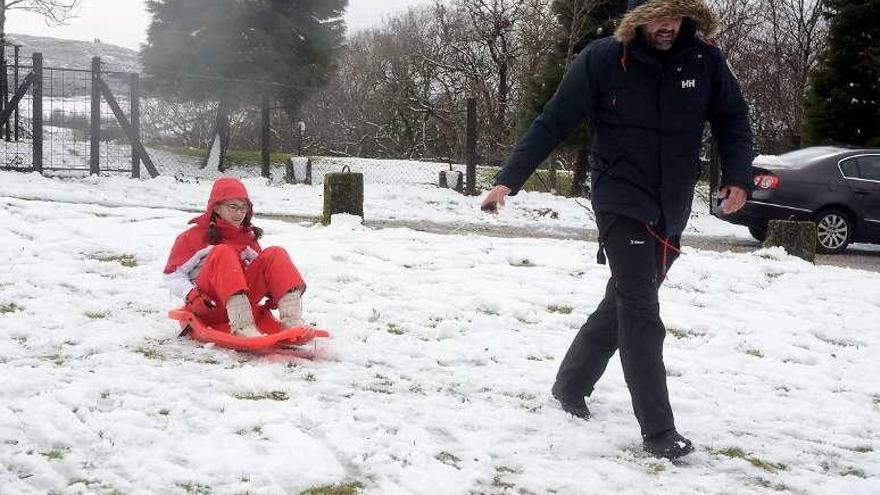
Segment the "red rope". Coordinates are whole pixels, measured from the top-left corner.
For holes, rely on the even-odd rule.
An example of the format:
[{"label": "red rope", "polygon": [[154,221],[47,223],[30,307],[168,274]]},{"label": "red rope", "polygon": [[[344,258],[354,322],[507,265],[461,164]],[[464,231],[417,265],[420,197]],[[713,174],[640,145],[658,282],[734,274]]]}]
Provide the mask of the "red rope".
[{"label": "red rope", "polygon": [[679,254],[683,254],[680,249],[669,242],[669,237],[661,237],[650,225],[646,223],[645,226],[648,233],[663,245],[662,264],[662,271],[661,276],[664,280],[667,272],[668,254],[668,250],[670,249]]},{"label": "red rope", "polygon": [[623,68],[624,72],[627,72],[628,52],[628,48],[626,44],[624,44],[623,47],[623,52],[621,57],[620,60],[621,67]]}]

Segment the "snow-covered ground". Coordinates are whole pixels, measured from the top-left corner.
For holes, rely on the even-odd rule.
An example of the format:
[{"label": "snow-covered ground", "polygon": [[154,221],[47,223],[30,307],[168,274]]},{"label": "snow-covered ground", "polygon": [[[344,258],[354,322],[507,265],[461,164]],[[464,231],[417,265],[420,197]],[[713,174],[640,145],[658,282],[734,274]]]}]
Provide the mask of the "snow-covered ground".
[{"label": "snow-covered ground", "polygon": [[[498,215],[486,215],[480,211],[478,199],[427,184],[376,183],[384,172],[384,160],[366,172],[375,173],[377,177],[366,176],[364,209],[367,220],[388,220],[425,221],[448,224],[453,230],[465,224],[504,225],[534,228],[537,233],[558,229],[578,229],[595,228],[595,220],[587,200],[575,200],[544,193],[522,192],[508,200],[508,206]],[[200,177],[163,175],[155,179],[132,180],[123,176],[68,178],[43,177],[35,173],[28,174],[0,172],[0,196],[28,199],[50,199],[54,201],[83,202],[117,206],[139,206],[181,208],[195,211],[203,209],[212,183],[211,177]],[[275,180],[245,176],[243,180],[251,194],[258,199],[257,214],[317,217],[323,213],[323,185],[291,185]],[[686,233],[751,238],[746,228],[720,221],[708,214],[708,205],[700,194],[694,202],[692,216]],[[355,168],[365,160],[354,160]],[[407,167],[409,162],[400,162],[400,167]]]},{"label": "snow-covered ground", "polygon": [[[601,494],[880,494],[880,391],[879,274],[812,265],[772,249],[746,254],[686,251],[661,291],[662,313],[669,330],[666,352],[670,389],[679,429],[699,447],[682,466],[644,456],[618,361],[614,359],[590,402],[595,417],[587,423],[564,414],[547,397],[558,363],[578,328],[601,299],[608,271],[594,262],[596,245],[590,242],[427,234],[405,229],[369,230],[340,221],[328,227],[256,218],[267,234],[263,244],[287,246],[310,285],[305,299],[306,319],[333,332],[313,362],[287,354],[247,355],[177,339],[177,327],[164,315],[177,304],[162,287],[161,274],[171,242],[193,215],[180,208],[202,209],[211,183],[113,178],[47,179],[35,175],[0,173],[0,336],[0,494],[61,493],[223,493],[287,494],[334,485],[372,494]],[[515,225],[589,225],[590,213],[569,200],[523,193],[498,218],[479,215],[476,200],[443,190],[374,185],[367,188],[367,216],[450,222],[492,222]],[[260,179],[245,180],[261,213],[319,215],[318,188],[268,185]],[[711,234],[730,228],[704,219]],[[534,213],[550,207],[559,218]]]}]

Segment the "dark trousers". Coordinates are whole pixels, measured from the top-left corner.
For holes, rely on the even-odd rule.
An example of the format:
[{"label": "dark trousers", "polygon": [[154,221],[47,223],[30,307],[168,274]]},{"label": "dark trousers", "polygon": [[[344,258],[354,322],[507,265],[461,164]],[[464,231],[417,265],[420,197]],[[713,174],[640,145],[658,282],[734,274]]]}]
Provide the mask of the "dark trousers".
[{"label": "dark trousers", "polygon": [[667,270],[677,256],[679,237],[666,240],[666,236],[643,223],[627,217],[612,215],[599,215],[598,220],[600,235],[612,274],[607,286],[604,298],[577,334],[560,366],[554,387],[568,397],[581,397],[590,395],[614,353],[619,349],[625,379],[631,395],[633,409],[643,435],[650,436],[674,428],[674,419],[668,396],[663,358],[663,343],[666,331],[659,314],[658,291]]}]

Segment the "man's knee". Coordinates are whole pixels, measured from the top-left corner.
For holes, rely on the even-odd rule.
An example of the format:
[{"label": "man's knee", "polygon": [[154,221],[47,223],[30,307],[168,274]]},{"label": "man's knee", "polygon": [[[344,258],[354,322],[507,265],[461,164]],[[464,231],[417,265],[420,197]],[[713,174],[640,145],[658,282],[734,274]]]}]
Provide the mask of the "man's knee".
[{"label": "man's knee", "polygon": [[615,294],[618,307],[623,306],[632,310],[641,311],[659,311],[659,307],[658,290],[656,278],[642,277],[634,278],[622,279],[616,280]]}]

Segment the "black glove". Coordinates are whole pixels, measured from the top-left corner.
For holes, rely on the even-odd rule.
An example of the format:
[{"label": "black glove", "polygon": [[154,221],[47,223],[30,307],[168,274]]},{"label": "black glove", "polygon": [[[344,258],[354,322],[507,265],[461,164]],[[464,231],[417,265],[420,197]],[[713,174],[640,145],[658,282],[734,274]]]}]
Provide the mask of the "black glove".
[{"label": "black glove", "polygon": [[194,287],[187,295],[185,299],[187,306],[195,315],[200,316],[212,311],[216,307],[216,303],[205,294],[197,287]]}]

